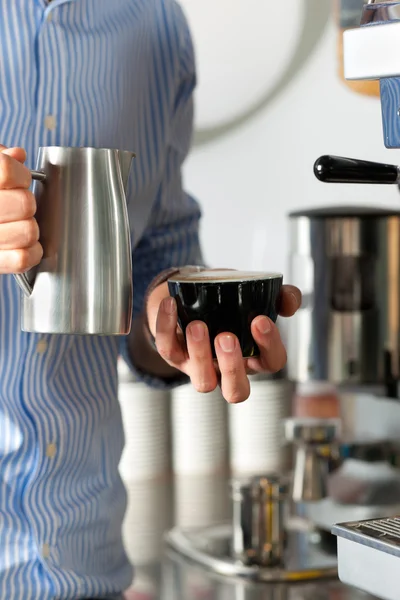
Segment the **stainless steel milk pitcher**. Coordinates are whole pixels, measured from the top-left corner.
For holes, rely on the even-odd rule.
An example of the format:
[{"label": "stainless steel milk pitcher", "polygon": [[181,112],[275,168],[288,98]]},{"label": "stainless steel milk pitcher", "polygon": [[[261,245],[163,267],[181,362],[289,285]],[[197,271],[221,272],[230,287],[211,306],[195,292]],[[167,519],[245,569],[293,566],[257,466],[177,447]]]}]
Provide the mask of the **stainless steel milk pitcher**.
[{"label": "stainless steel milk pitcher", "polygon": [[132,152],[108,149],[52,147],[39,148],[36,171],[32,171],[37,208],[36,218],[40,229],[40,241],[43,247],[43,257],[39,265],[25,273],[15,277],[23,292],[21,324],[22,330],[29,332],[60,334],[126,335],[130,332],[132,312],[132,258],[126,198],[126,189],[133,156]]}]

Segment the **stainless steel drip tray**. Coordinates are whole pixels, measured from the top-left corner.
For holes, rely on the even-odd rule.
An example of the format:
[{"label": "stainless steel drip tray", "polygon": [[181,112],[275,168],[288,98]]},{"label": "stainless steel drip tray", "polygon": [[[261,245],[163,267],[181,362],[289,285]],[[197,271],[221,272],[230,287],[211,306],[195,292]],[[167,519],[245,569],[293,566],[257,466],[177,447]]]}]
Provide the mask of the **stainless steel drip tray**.
[{"label": "stainless steel drip tray", "polygon": [[337,577],[337,560],[335,555],[325,552],[320,548],[316,534],[305,532],[288,532],[285,567],[269,568],[254,566],[248,566],[233,558],[231,552],[231,542],[233,535],[232,525],[226,524],[195,531],[185,531],[178,529],[174,529],[167,534],[165,540],[167,545],[180,555],[214,573],[222,576],[243,578],[255,581],[272,582],[291,582],[321,579],[322,578]]},{"label": "stainless steel drip tray", "polygon": [[399,600],[400,541],[400,517],[393,517],[354,522],[335,526],[332,531],[338,538],[338,555],[339,577],[343,582],[375,595],[385,600]]}]

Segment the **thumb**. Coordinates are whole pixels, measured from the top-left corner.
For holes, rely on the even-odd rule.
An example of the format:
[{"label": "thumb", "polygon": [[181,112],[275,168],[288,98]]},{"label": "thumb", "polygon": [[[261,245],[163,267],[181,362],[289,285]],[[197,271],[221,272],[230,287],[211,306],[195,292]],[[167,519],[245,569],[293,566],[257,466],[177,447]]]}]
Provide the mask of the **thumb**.
[{"label": "thumb", "polygon": [[146,307],[148,323],[151,331],[155,337],[157,319],[161,303],[164,299],[169,297],[168,283],[164,282],[156,287],[150,294],[147,300]]},{"label": "thumb", "polygon": [[22,148],[18,147],[10,148],[0,145],[0,151],[5,154],[6,154],[12,158],[13,158],[19,162],[24,163],[26,159],[26,151]]}]

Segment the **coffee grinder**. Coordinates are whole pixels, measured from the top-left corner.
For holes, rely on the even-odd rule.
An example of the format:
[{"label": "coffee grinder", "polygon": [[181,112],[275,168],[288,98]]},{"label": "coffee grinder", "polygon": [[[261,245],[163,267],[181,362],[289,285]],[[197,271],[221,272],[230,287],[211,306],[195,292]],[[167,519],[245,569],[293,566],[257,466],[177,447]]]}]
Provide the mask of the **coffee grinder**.
[{"label": "coffee grinder", "polygon": [[[342,387],[360,392],[366,389],[375,396],[374,403],[383,402],[371,427],[371,435],[382,420],[387,423],[387,439],[373,439],[369,452],[367,442],[354,444],[351,450],[365,462],[378,458],[378,465],[391,465],[395,474],[398,463],[398,452],[395,439],[391,440],[390,421],[399,423],[400,409],[395,402],[399,399],[400,356],[400,212],[380,209],[346,207],[302,212],[291,215],[293,249],[291,258],[292,274],[300,274],[300,280],[293,279],[304,291],[304,306],[292,323],[289,333],[289,375],[295,381],[326,380]],[[345,77],[351,80],[380,80],[384,141],[386,148],[400,148],[400,2],[377,2],[371,0],[364,6],[361,27],[344,33]],[[389,511],[381,518],[374,514],[345,519],[345,523],[334,526],[332,532],[337,536],[339,576],[343,582],[387,600],[397,600],[399,596],[397,570],[400,566],[400,518]],[[295,439],[298,448],[295,473],[299,480],[298,495],[308,499],[324,493],[323,487],[312,484],[317,477],[325,480],[336,466],[334,460],[346,459],[346,444],[340,436],[328,447],[311,435],[306,423],[296,423],[302,434]],[[317,178],[325,183],[399,184],[399,170],[397,166],[324,155],[316,161],[314,171]],[[399,500],[394,477],[390,487],[378,482],[374,489],[387,497],[394,489],[393,500]],[[316,431],[316,422],[307,425]]]}]

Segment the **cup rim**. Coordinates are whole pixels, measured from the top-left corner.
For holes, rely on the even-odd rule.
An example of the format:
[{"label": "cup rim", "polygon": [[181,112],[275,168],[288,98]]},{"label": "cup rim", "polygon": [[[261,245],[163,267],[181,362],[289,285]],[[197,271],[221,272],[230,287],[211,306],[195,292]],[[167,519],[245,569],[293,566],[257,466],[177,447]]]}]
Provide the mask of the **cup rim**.
[{"label": "cup rim", "polygon": [[[273,272],[239,271],[224,269],[205,269],[207,270],[182,273],[179,272],[172,275],[168,278],[168,282],[174,283],[205,284],[234,283],[253,283],[255,282],[279,279],[283,279],[283,273]],[[217,274],[219,272],[232,273],[222,278],[212,278],[211,275],[213,273]],[[204,272],[211,274],[204,278]]]}]

